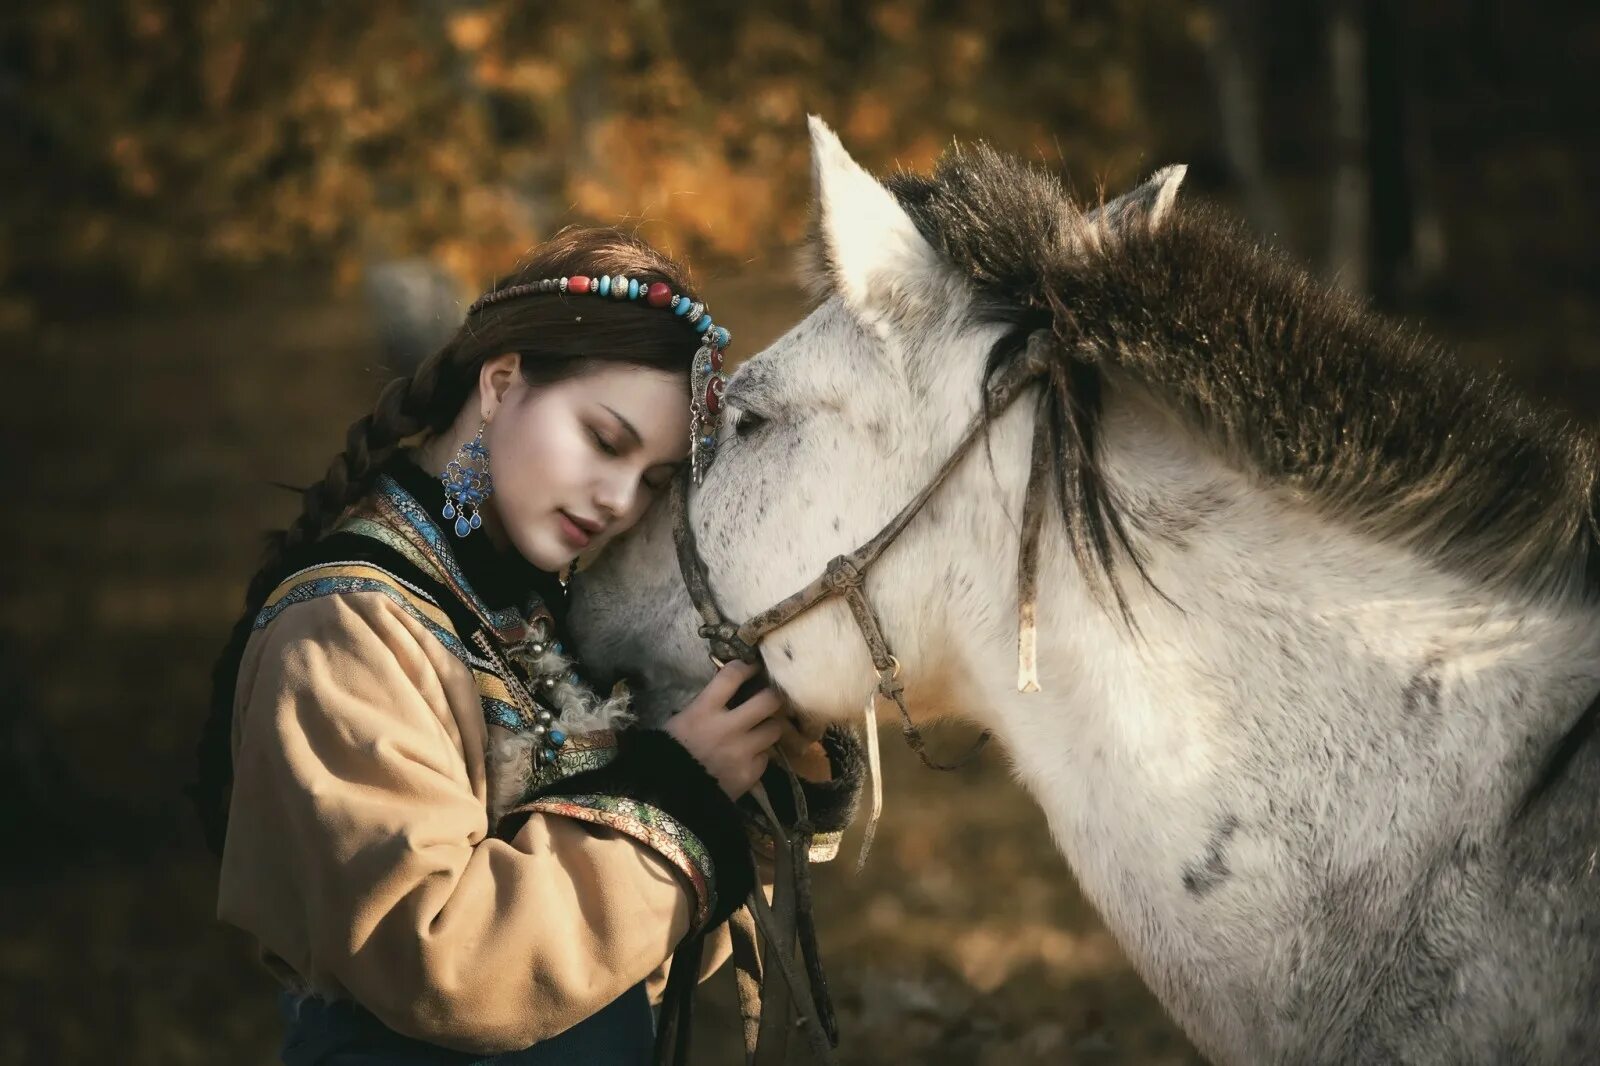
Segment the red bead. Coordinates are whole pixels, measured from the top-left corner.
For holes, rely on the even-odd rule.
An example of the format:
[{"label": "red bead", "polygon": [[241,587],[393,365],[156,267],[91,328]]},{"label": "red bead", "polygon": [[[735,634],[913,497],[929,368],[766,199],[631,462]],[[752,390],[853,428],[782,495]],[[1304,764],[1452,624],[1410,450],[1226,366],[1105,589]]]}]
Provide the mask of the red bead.
[{"label": "red bead", "polygon": [[656,308],[666,308],[670,303],[672,295],[670,286],[662,281],[649,284],[646,295],[646,301],[649,306]]},{"label": "red bead", "polygon": [[586,276],[579,275],[570,277],[568,284],[568,291],[578,293],[587,293],[591,285],[591,279]]},{"label": "red bead", "polygon": [[723,364],[723,349],[714,347],[711,350],[709,359],[713,372],[720,372]]},{"label": "red bead", "polygon": [[705,406],[709,414],[716,415],[720,407],[721,399],[726,386],[725,379],[719,376],[711,378],[707,383],[705,393]]}]

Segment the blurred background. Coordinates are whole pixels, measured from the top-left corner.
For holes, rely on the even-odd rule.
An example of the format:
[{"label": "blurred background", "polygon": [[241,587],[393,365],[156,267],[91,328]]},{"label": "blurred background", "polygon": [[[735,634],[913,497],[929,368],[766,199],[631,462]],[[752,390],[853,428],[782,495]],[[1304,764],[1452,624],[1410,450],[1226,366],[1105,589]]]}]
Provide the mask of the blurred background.
[{"label": "blurred background", "polygon": [[[1474,366],[1495,366],[1586,423],[1600,401],[1600,257],[1595,250],[1600,14],[1590,5],[1532,7],[1503,0],[1260,3],[1139,0],[1005,4],[976,0],[607,3],[66,0],[12,5],[0,18],[0,321],[13,518],[0,527],[0,829],[7,843],[0,914],[0,1063],[269,1063],[276,1060],[272,987],[243,938],[213,923],[214,870],[183,797],[210,672],[267,528],[284,524],[298,504],[271,484],[315,479],[383,382],[411,365],[459,322],[464,302],[562,223],[621,223],[685,257],[746,355],[804,314],[789,263],[807,224],[807,112],[822,114],[868,167],[928,168],[951,139],[983,138],[1057,172],[1084,198],[1115,194],[1163,163],[1188,162],[1184,197],[1221,200],[1314,271],[1445,338]],[[851,1063],[1180,1063],[1197,1061],[1079,896],[1033,805],[1010,783],[1002,750],[956,775],[921,770],[886,730],[887,813],[865,872],[844,860],[819,874],[819,920]],[[705,1062],[735,1061],[731,982],[719,978],[702,1013]]]}]

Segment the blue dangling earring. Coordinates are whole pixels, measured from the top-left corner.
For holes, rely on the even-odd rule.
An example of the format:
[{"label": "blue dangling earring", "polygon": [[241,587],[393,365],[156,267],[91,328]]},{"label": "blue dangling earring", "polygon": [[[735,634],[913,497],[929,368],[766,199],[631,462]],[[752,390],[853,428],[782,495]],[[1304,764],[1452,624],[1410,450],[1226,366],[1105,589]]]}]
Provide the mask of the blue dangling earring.
[{"label": "blue dangling earring", "polygon": [[487,422],[483,421],[473,439],[462,446],[440,477],[446,493],[446,500],[442,514],[447,521],[453,519],[455,535],[465,537],[482,525],[481,506],[494,491],[488,465],[488,450],[481,439]]}]

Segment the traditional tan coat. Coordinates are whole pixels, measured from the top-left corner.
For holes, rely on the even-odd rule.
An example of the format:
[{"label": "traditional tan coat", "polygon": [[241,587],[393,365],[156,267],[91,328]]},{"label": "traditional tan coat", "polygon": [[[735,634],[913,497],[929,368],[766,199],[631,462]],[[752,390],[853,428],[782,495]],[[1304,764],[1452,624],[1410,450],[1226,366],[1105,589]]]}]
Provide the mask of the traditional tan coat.
[{"label": "traditional tan coat", "polygon": [[[715,912],[718,874],[707,839],[664,808],[619,795],[567,794],[550,787],[520,811],[527,819],[501,840],[491,813],[491,735],[502,727],[486,722],[486,701],[502,682],[459,636],[435,595],[369,562],[332,560],[293,575],[269,599],[240,663],[232,740],[235,775],[220,885],[218,917],[254,935],[268,964],[288,987],[333,998],[352,997],[398,1033],[478,1054],[521,1049],[568,1029],[643,980],[659,986],[674,946]],[[425,552],[407,556],[443,582],[463,577],[448,558],[428,558]],[[727,956],[725,926],[707,947],[708,972]],[[392,482],[384,489],[403,511],[409,497]],[[390,532],[421,515],[387,515]],[[563,751],[583,763],[585,737]]]}]

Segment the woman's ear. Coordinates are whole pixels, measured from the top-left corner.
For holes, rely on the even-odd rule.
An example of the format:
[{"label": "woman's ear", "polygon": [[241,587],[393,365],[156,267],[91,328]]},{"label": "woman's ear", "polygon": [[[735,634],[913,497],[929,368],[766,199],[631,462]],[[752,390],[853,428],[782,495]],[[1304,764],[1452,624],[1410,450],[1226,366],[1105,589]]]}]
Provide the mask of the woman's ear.
[{"label": "woman's ear", "polygon": [[507,352],[484,361],[480,368],[479,387],[482,408],[481,417],[486,421],[490,419],[504,397],[505,393],[517,379],[520,373],[520,354],[516,352]]}]

